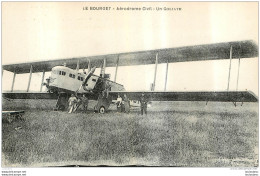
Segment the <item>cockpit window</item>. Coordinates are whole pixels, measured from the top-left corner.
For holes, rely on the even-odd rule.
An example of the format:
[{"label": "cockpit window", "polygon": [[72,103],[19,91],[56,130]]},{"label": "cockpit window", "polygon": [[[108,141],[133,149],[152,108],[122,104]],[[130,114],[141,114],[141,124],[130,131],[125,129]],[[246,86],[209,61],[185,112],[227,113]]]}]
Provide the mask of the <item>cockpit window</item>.
[{"label": "cockpit window", "polygon": [[62,74],[63,75],[65,76],[66,74],[67,73],[63,71]]},{"label": "cockpit window", "polygon": [[66,74],[67,73],[63,71],[59,71],[59,75],[61,75],[65,76]]}]

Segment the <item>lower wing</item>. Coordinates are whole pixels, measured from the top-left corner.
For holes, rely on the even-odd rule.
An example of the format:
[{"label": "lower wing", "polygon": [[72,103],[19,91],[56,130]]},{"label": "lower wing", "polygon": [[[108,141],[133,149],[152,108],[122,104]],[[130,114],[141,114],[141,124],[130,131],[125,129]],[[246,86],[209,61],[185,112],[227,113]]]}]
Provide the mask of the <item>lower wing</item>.
[{"label": "lower wing", "polygon": [[[59,94],[45,92],[6,92],[2,93],[2,95],[3,98],[12,99],[58,99]],[[91,100],[95,100],[98,98],[92,93],[85,93],[87,97]],[[70,94],[62,93],[60,93],[61,96],[70,96]]]},{"label": "lower wing", "polygon": [[165,91],[160,92],[156,91],[156,92],[149,91],[145,92],[137,91],[139,92],[121,91],[112,91],[108,93],[112,96],[113,100],[117,98],[118,94],[122,97],[123,97],[125,93],[129,99],[134,100],[139,100],[142,94],[144,94],[148,101],[206,101],[227,102],[258,102],[258,98],[257,97],[253,92],[249,91],[207,91],[181,92],[171,91],[163,92]]},{"label": "lower wing", "polygon": [[[145,97],[150,101],[207,101],[228,102],[258,102],[258,97],[253,93],[249,91],[216,91],[212,92],[208,91],[192,92],[173,92],[175,91],[169,92],[155,92],[149,91],[145,92],[141,91],[137,92],[123,91],[112,91],[108,93],[110,94],[108,95],[112,96],[112,99],[116,99],[118,95],[119,94],[122,98],[125,93],[129,99],[134,100],[139,100],[142,94],[144,93]],[[53,93],[41,92],[6,92],[1,94],[3,98],[14,99],[57,99],[58,95]],[[97,99],[96,96],[92,93],[88,93],[90,94],[86,95],[89,99]]]},{"label": "lower wing", "polygon": [[14,99],[57,99],[58,97],[58,95],[53,93],[43,92],[6,92],[2,93],[2,95],[3,98]]}]

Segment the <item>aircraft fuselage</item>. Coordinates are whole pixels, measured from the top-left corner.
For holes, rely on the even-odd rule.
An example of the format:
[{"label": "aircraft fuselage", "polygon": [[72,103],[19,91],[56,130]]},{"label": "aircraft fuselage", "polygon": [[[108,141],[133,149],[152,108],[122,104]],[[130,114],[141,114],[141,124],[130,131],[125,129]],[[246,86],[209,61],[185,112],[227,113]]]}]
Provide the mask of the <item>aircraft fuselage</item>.
[{"label": "aircraft fuselage", "polygon": [[[123,91],[125,90],[123,85],[117,83],[112,81],[93,74],[88,75],[87,73],[81,72],[79,70],[75,70],[64,66],[57,66],[52,68],[51,75],[48,79],[47,84],[48,89],[53,92],[72,92],[85,93],[90,92],[99,93],[108,88],[109,88],[109,91]],[[82,85],[85,80],[86,84]]]}]

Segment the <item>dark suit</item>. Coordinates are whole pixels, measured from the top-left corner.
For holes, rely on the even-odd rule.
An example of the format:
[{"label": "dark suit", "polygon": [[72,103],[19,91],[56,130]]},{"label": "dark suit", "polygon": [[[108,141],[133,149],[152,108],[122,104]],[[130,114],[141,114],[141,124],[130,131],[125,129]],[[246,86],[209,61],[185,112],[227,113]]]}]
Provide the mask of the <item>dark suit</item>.
[{"label": "dark suit", "polygon": [[147,100],[145,96],[141,96],[140,100],[141,106],[141,115],[143,115],[143,113],[147,114]]}]

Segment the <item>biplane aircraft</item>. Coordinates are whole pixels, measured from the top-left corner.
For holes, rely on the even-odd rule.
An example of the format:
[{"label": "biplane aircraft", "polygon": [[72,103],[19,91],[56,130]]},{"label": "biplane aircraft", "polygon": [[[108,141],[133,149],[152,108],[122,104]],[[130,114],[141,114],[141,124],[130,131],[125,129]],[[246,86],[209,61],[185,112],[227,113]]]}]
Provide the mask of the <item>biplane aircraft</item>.
[{"label": "biplane aircraft", "polygon": [[[143,92],[149,101],[205,101],[234,102],[257,102],[258,98],[250,91],[198,91],[188,92],[166,91],[168,68],[168,63],[181,62],[200,61],[213,60],[230,59],[230,65],[232,59],[238,59],[258,57],[258,46],[252,41],[241,41],[201,45],[162,49],[114,54],[72,58],[37,62],[3,65],[1,69],[13,72],[13,78],[12,87],[10,92],[3,92],[1,96],[11,99],[57,99],[56,109],[65,110],[68,99],[72,93],[85,94],[89,99],[98,100],[94,110],[104,113],[108,109],[111,102],[117,98],[119,93],[122,97],[125,93],[130,100],[138,100]],[[155,64],[154,80],[152,90],[150,91],[126,91],[123,85],[116,82],[117,72],[119,66],[141,65],[146,65],[148,64]],[[166,62],[165,91],[154,91],[156,77],[157,65]],[[24,73],[30,73],[28,85],[26,92],[14,92],[13,89],[16,74],[22,74]],[[32,73],[43,72],[41,84],[47,87],[48,92],[42,92],[42,85],[40,92],[34,93],[29,91]],[[115,76],[114,81],[110,80],[109,75],[105,73],[105,67],[115,67]],[[44,81],[44,76],[47,71],[51,71],[51,76]],[[95,68],[101,68],[100,76],[94,74]],[[88,68],[87,72],[83,69]],[[230,77],[230,69],[229,74]]]}]

